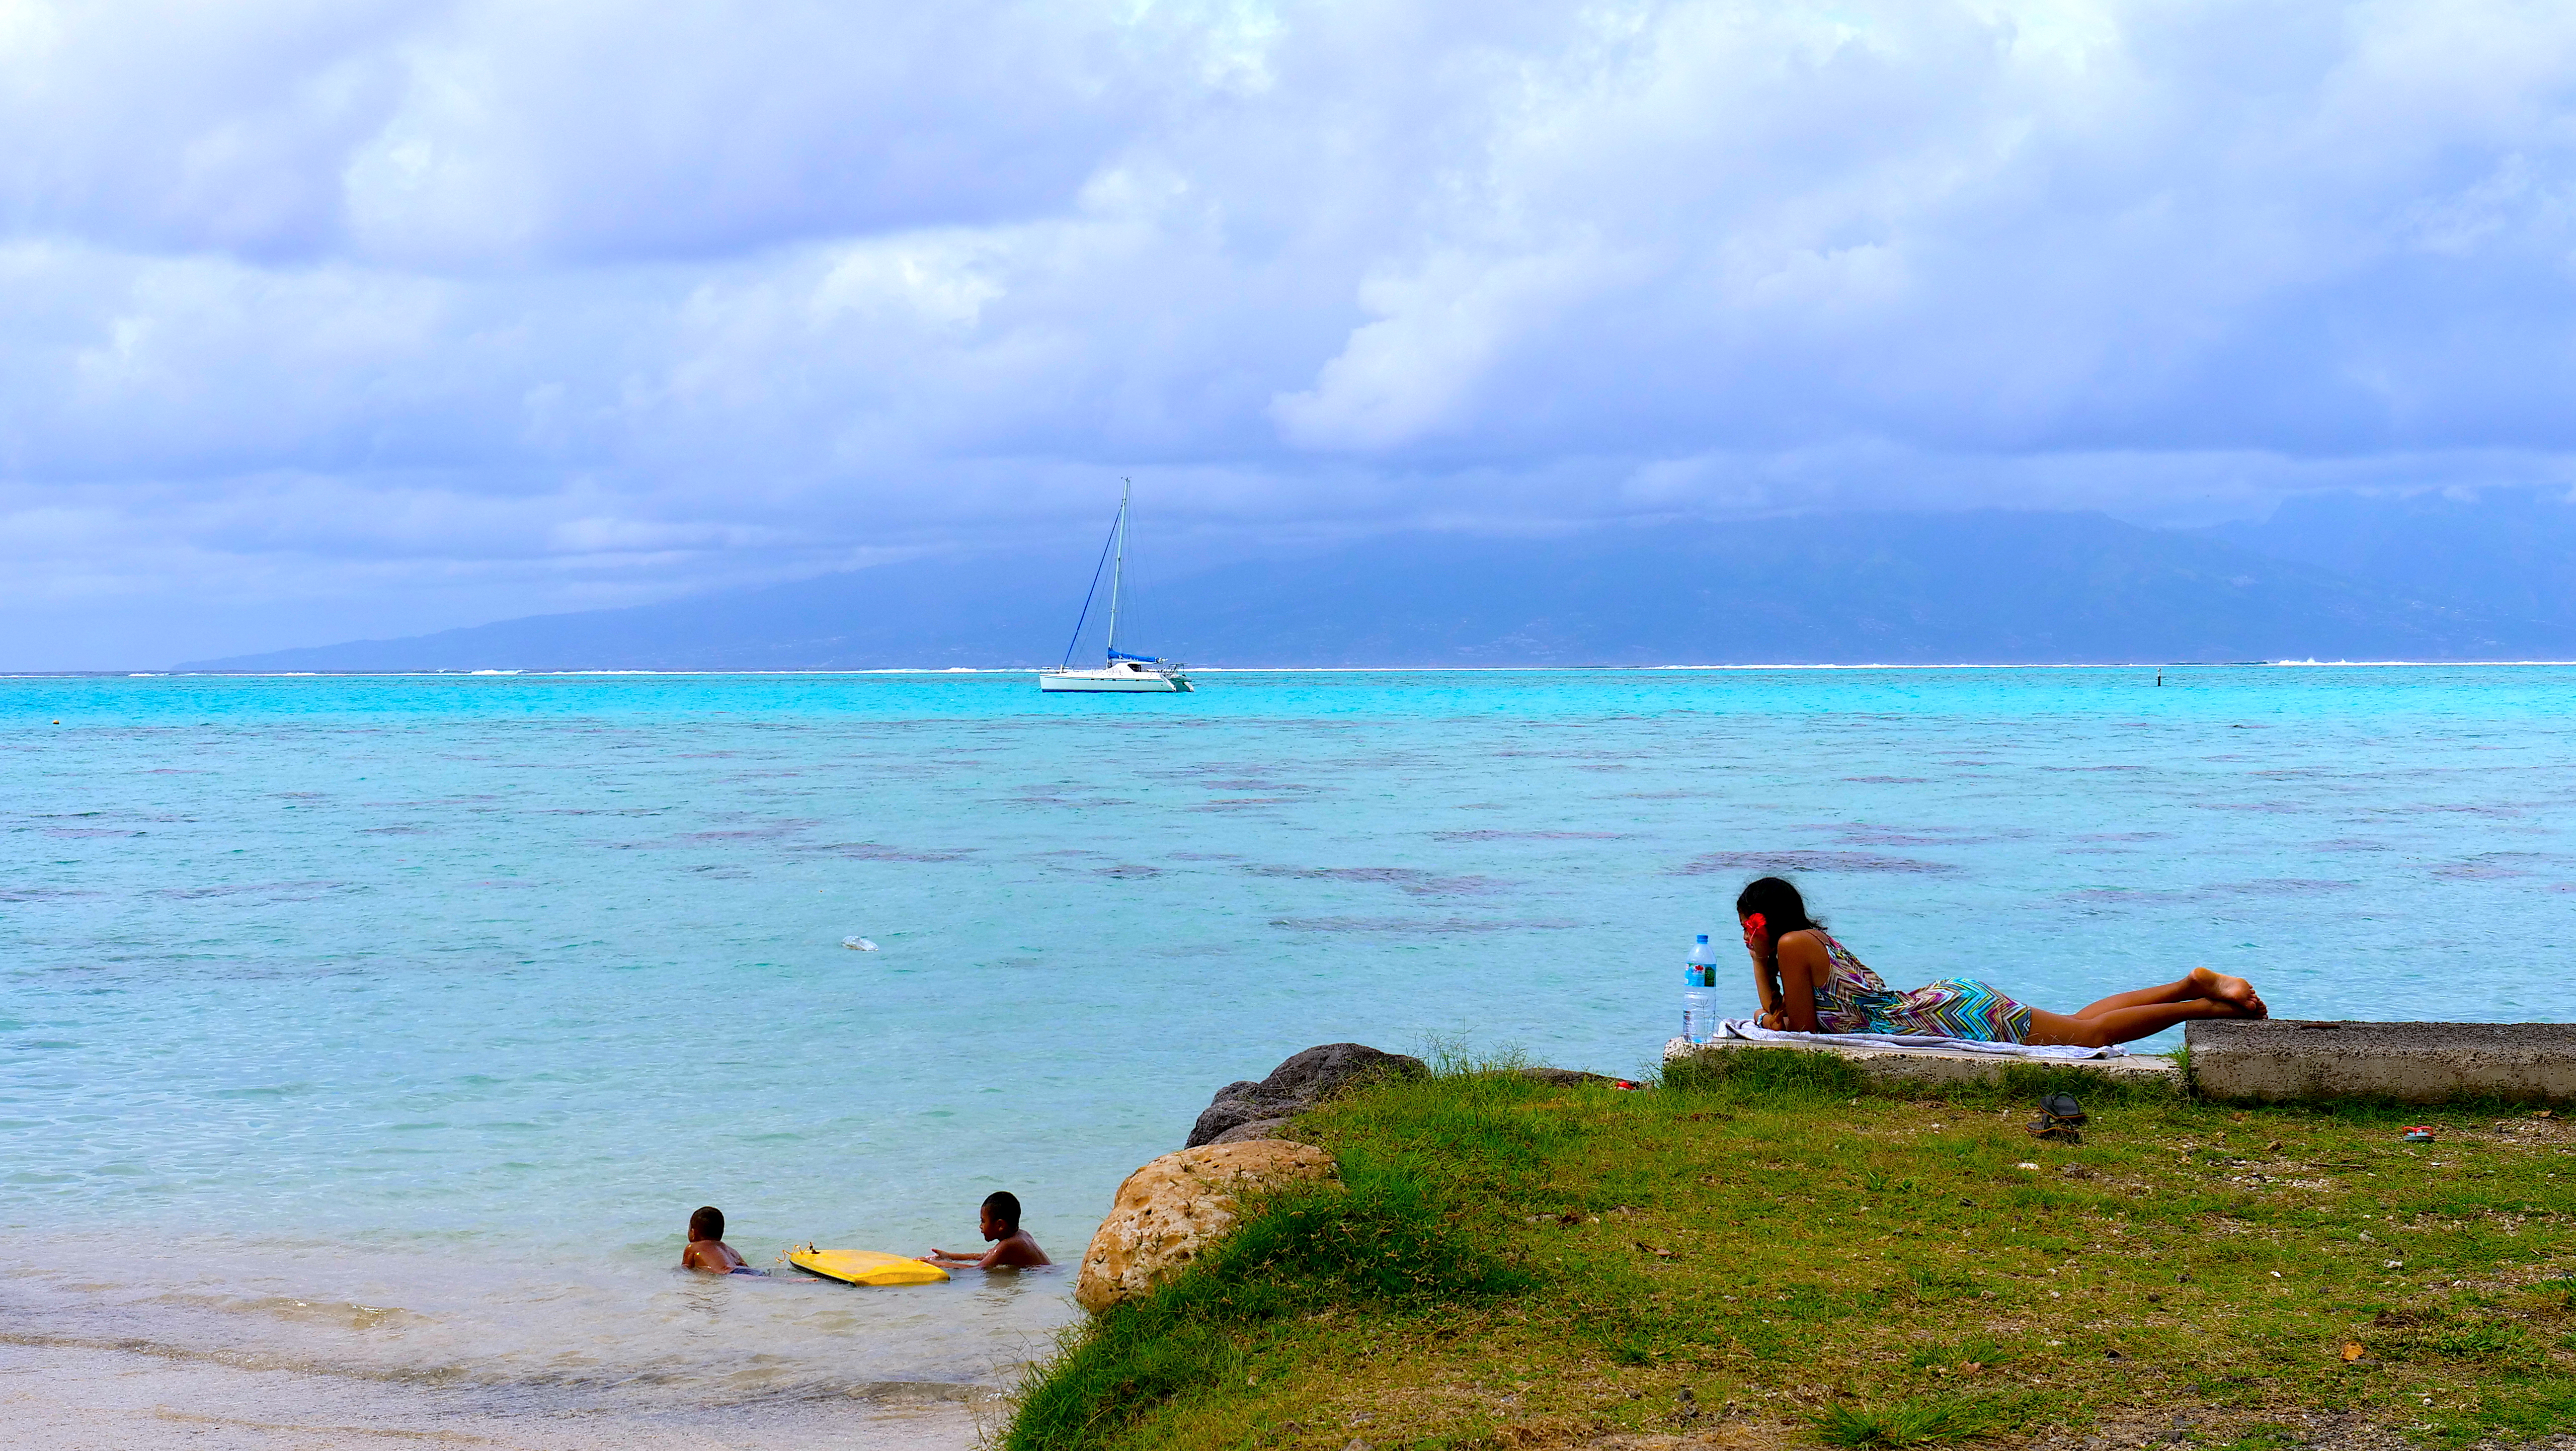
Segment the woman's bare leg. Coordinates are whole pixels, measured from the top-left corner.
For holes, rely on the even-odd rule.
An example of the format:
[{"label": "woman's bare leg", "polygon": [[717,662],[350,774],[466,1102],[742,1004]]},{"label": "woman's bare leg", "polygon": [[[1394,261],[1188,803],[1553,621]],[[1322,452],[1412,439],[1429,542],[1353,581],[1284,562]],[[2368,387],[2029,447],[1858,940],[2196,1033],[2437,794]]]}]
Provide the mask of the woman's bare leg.
[{"label": "woman's bare leg", "polygon": [[2204,999],[2232,1004],[2249,1016],[2267,1016],[2267,1010],[2246,979],[2218,974],[2205,967],[2197,967],[2184,979],[2168,984],[2115,995],[2090,1003],[2072,1016],[2086,1019],[2117,1009]]},{"label": "woman's bare leg", "polygon": [[2203,998],[2179,1003],[2156,1003],[2114,1008],[2082,1016],[2069,1016],[2032,1008],[2032,1026],[2025,1041],[2032,1044],[2099,1047],[2148,1037],[2184,1022],[2210,1018],[2242,1016],[2233,1007]]},{"label": "woman's bare leg", "polygon": [[2244,978],[2220,974],[2206,967],[2195,967],[2190,975],[2190,980],[2205,986],[2204,996],[2236,1006],[2248,1016],[2268,1017],[2268,1009],[2250,983]]},{"label": "woman's bare leg", "polygon": [[2145,1038],[2187,1021],[2250,1016],[2237,1004],[2198,997],[2188,1001],[2153,1003],[2109,1008],[2074,1017],[2031,1008],[2032,1026],[2025,1041],[2033,1044],[2099,1047]]},{"label": "woman's bare leg", "polygon": [[2090,1004],[2071,1015],[2080,1018],[2090,1018],[2111,1010],[2131,1007],[2174,1003],[2211,997],[2211,993],[2189,977],[2169,984],[2113,995]]}]

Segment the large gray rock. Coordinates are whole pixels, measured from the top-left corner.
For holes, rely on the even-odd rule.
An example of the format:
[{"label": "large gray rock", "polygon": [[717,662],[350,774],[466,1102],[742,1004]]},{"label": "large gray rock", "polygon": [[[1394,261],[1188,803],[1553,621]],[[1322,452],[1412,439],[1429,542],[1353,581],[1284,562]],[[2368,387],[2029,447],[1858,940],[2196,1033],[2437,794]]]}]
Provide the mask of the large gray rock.
[{"label": "large gray rock", "polygon": [[1253,1120],[1235,1125],[1210,1140],[1210,1145],[1217,1145],[1282,1138],[1292,1120],[1286,1117]]},{"label": "large gray rock", "polygon": [[2576,1025],[2547,1023],[2452,1023],[2210,1019],[2186,1026],[2191,1075],[2197,1091],[2212,1098],[2250,1101],[2360,1097],[2434,1103],[2462,1097],[2561,1102],[2576,1100]]},{"label": "large gray rock", "polygon": [[1420,1060],[1350,1042],[1313,1047],[1289,1057],[1263,1081],[1237,1081],[1218,1091],[1209,1107],[1201,1113],[1184,1147],[1194,1148],[1220,1141],[1241,1142],[1242,1136],[1230,1136],[1237,1128],[1287,1119],[1310,1109],[1353,1082],[1379,1076],[1414,1078],[1428,1076],[1427,1066]]}]

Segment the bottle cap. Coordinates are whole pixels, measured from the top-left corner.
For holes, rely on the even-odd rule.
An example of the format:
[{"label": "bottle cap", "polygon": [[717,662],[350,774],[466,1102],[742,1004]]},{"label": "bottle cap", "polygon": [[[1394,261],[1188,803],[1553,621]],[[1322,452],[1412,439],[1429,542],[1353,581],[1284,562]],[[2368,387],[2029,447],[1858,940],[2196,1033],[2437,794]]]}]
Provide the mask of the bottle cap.
[{"label": "bottle cap", "polygon": [[1697,941],[1700,943],[1705,943],[1709,941],[1709,934],[1697,934]]}]

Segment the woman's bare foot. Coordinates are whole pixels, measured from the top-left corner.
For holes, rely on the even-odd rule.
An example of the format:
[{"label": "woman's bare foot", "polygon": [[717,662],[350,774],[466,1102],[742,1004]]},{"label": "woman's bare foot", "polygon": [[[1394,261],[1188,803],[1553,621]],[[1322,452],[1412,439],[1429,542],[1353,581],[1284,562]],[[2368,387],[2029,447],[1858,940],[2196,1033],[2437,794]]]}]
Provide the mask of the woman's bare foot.
[{"label": "woman's bare foot", "polygon": [[2226,1004],[2243,1016],[2259,1018],[2268,1017],[2268,1008],[2245,979],[2216,973],[2207,967],[2194,967],[2189,979],[2208,999]]}]

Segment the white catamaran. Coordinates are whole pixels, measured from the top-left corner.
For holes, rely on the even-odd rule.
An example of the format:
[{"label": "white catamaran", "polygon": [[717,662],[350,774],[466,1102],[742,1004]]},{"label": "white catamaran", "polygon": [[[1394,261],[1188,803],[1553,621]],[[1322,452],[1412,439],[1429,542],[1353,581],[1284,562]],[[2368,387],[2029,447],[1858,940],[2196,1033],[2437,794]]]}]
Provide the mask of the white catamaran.
[{"label": "white catamaran", "polygon": [[1121,652],[1116,645],[1128,516],[1133,483],[1123,480],[1122,499],[1109,539],[1105,544],[1103,564],[1113,555],[1106,661],[1102,669],[1072,669],[1072,652],[1077,648],[1101,572],[1098,565],[1062,667],[1038,674],[1042,690],[1050,692],[1191,692],[1194,688],[1179,663]]}]

